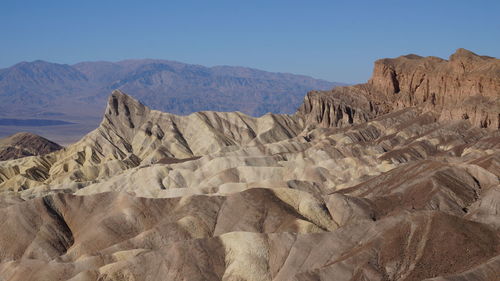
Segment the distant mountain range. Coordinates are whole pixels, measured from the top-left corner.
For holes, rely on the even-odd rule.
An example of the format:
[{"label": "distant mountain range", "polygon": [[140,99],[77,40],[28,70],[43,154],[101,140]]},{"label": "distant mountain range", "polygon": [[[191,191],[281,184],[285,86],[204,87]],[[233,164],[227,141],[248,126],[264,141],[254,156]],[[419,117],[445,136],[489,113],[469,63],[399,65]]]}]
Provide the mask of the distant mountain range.
[{"label": "distant mountain range", "polygon": [[53,63],[42,61],[22,62],[11,67],[0,70],[0,117],[60,119],[67,121],[76,121],[88,118],[99,118],[103,113],[105,101],[113,89],[119,89],[135,97],[145,104],[155,109],[183,115],[198,111],[212,110],[219,111],[239,111],[256,117],[268,112],[279,113],[294,113],[307,92],[314,89],[329,89],[342,84],[316,79],[306,76],[283,73],[274,73],[249,68],[225,66],[207,67],[164,60],[143,59],[114,62],[83,62],[71,65]]}]

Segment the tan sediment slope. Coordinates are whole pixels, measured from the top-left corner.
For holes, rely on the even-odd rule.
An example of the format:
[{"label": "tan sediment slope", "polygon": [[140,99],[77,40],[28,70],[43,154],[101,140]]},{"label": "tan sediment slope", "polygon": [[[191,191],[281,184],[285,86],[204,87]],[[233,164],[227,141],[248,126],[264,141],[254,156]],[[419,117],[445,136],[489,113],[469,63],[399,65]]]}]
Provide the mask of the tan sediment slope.
[{"label": "tan sediment slope", "polygon": [[[202,112],[183,117],[151,110],[118,90],[112,93],[101,125],[79,142],[64,149],[47,155],[0,162],[0,277],[6,280],[390,280],[498,280],[500,271],[500,132],[471,118],[442,117],[446,108],[453,108],[453,99],[443,98],[443,104],[407,103],[376,87],[381,62],[377,62],[374,77],[368,84],[336,89],[332,92],[311,92],[296,115],[266,115],[257,119],[240,113]],[[399,61],[422,59],[407,55],[392,66],[397,73],[423,68],[419,63],[403,63],[405,71],[399,70]],[[489,80],[492,72],[488,71],[475,73],[480,81]],[[431,81],[436,74],[431,71],[424,73]],[[443,66],[444,75],[455,72]],[[492,58],[478,57],[487,62]]]},{"label": "tan sediment slope", "polygon": [[37,187],[37,191],[47,189],[47,184],[61,184],[77,186],[89,183],[97,179],[109,177],[121,171],[144,164],[149,164],[167,158],[183,159],[213,153],[224,147],[268,143],[287,139],[298,134],[301,129],[301,120],[294,116],[268,114],[256,119],[240,113],[200,112],[185,116],[179,116],[152,110],[119,91],[115,91],[110,97],[104,118],[99,127],[78,142],[60,151],[41,157],[30,157],[0,164],[0,189],[4,189],[17,191],[20,187],[25,188]]}]

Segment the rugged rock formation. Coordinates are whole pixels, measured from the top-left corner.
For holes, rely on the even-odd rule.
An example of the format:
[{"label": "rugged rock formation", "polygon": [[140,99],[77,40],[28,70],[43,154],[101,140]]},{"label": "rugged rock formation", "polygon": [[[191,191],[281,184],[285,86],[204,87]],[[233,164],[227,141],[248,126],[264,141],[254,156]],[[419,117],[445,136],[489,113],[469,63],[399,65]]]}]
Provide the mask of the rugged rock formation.
[{"label": "rugged rock formation", "polygon": [[105,178],[127,169],[143,164],[154,163],[166,158],[182,159],[214,153],[225,147],[248,145],[252,146],[281,141],[298,135],[302,128],[302,121],[297,116],[268,114],[258,118],[251,117],[241,113],[201,112],[185,116],[180,116],[152,110],[131,97],[115,90],[109,99],[104,118],[100,126],[78,142],[58,152],[43,157],[26,159],[0,164],[0,185],[10,190],[37,186],[43,191],[47,184],[66,184],[72,186],[90,183],[100,178]]},{"label": "rugged rock formation", "polygon": [[424,105],[431,109],[435,109],[441,112],[440,118],[446,120],[469,119],[472,124],[485,128],[499,129],[500,107],[500,60],[495,58],[477,55],[464,49],[458,49],[455,54],[451,55],[448,61],[433,57],[424,58],[414,55],[405,56],[394,59],[384,59],[376,62],[373,76],[369,83],[375,90],[383,94],[383,97],[392,97],[392,103],[396,108],[419,105]]},{"label": "rugged rock formation", "polygon": [[375,90],[375,78],[367,84],[310,94],[296,115],[266,115],[256,119],[240,113],[202,112],[181,116],[155,111],[119,91],[114,91],[109,100],[104,118],[99,127],[74,145],[47,155],[0,162],[0,265],[0,276],[7,280],[305,280],[412,280],[497,281],[500,272],[500,131],[471,124],[471,120],[442,118],[445,106],[426,102],[406,103],[396,98],[395,88]]},{"label": "rugged rock formation", "polygon": [[500,124],[500,60],[492,57],[480,56],[463,49],[459,49],[447,60],[435,57],[422,57],[415,55],[407,55],[392,59],[383,59],[376,61],[372,77],[366,84],[347,87],[339,87],[327,92],[310,92],[300,112],[307,115],[313,110],[309,123],[324,126],[336,126],[348,123],[366,122],[366,117],[382,114],[406,107],[417,106],[437,112],[441,120],[469,120],[473,125],[498,131]]},{"label": "rugged rock formation", "polygon": [[0,161],[15,159],[28,156],[49,154],[48,153],[62,149],[61,146],[51,141],[37,135],[29,133],[18,133],[13,135],[6,138],[0,139]]}]

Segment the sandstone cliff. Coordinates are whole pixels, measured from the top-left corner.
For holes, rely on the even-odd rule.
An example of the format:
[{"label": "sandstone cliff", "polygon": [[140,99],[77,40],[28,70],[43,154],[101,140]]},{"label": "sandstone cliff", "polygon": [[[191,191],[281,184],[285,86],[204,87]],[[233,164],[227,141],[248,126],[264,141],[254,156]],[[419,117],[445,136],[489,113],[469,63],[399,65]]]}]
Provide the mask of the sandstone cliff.
[{"label": "sandstone cliff", "polygon": [[357,85],[348,87],[338,87],[331,91],[313,91],[308,93],[298,111],[298,115],[302,117],[309,128],[314,128],[315,126],[326,127],[344,127],[365,122],[375,117],[378,111],[374,104],[368,97],[365,85]]},{"label": "sandstone cliff", "polygon": [[[371,117],[406,107],[418,106],[430,111],[436,112],[440,120],[469,120],[474,126],[496,130],[500,128],[500,60],[492,57],[480,56],[463,49],[459,49],[447,60],[435,57],[422,57],[415,55],[407,55],[392,59],[382,59],[375,62],[372,78],[365,84],[336,88],[331,91],[317,92],[309,92],[300,111],[305,115],[309,115],[308,124],[316,124],[320,126],[342,126],[346,123],[357,123],[362,122]],[[349,98],[350,102],[344,103],[345,99]]]}]

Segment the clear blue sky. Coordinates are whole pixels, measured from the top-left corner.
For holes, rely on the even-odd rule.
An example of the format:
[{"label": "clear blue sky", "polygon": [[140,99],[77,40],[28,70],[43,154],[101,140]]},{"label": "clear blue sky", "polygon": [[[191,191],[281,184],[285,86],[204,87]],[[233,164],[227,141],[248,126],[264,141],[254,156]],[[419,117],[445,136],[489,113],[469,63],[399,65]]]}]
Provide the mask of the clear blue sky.
[{"label": "clear blue sky", "polygon": [[10,66],[18,62],[40,59],[54,62],[71,64],[79,61],[98,60],[114,61],[131,58],[160,58],[204,65],[236,65],[253,67],[266,70],[304,74],[333,81],[352,82],[362,82],[369,78],[374,60],[383,57],[393,57],[410,53],[447,57],[456,49],[462,47],[481,54],[500,57],[500,1],[425,0],[417,1],[378,1],[374,0],[366,1],[255,1],[231,0],[171,1],[83,0],[45,1],[0,0],[0,68]]}]

